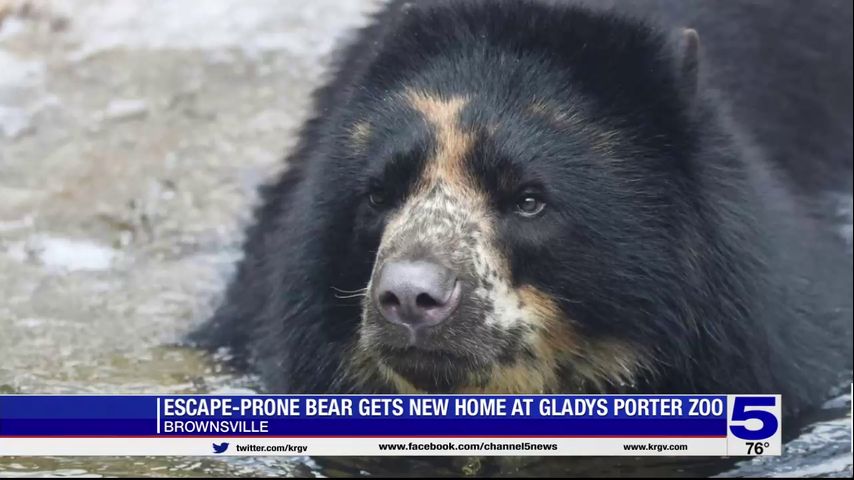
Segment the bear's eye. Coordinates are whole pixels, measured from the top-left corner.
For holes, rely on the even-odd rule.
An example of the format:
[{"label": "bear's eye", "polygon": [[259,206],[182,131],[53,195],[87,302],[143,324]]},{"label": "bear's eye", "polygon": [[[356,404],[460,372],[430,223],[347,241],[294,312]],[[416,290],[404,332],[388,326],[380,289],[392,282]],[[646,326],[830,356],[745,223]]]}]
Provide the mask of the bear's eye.
[{"label": "bear's eye", "polygon": [[368,200],[371,206],[377,208],[383,207],[387,202],[387,197],[386,192],[378,188],[374,188],[369,192],[368,196]]},{"label": "bear's eye", "polygon": [[546,205],[544,201],[537,195],[532,193],[524,193],[518,197],[515,207],[518,214],[524,217],[533,217],[541,213],[544,209]]}]

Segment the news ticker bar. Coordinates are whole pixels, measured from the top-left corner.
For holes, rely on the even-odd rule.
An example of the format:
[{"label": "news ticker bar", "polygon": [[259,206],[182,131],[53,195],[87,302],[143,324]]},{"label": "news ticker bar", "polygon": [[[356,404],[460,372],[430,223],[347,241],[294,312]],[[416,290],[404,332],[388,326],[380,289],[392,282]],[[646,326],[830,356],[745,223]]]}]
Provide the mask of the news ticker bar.
[{"label": "news ticker bar", "polygon": [[398,456],[421,455],[562,455],[689,455],[779,455],[781,451],[781,400],[779,395],[255,395],[68,396],[0,395],[0,455],[333,455],[377,455]]}]

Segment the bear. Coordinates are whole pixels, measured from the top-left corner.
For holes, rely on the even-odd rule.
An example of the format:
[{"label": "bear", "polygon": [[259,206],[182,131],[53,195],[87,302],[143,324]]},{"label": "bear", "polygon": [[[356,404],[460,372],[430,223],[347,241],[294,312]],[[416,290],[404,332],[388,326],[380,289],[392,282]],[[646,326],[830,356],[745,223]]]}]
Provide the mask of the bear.
[{"label": "bear", "polygon": [[724,5],[697,0],[568,1],[396,0],[385,5],[335,57],[328,82],[314,93],[314,115],[306,122],[280,176],[260,189],[261,202],[246,233],[243,257],[217,311],[190,339],[201,348],[230,348],[237,361],[258,373],[271,393],[781,393],[786,415],[815,406],[850,373],[852,362],[852,264],[849,246],[827,214],[826,191],[852,195],[851,2],[823,1],[806,10],[798,1],[731,1]]}]

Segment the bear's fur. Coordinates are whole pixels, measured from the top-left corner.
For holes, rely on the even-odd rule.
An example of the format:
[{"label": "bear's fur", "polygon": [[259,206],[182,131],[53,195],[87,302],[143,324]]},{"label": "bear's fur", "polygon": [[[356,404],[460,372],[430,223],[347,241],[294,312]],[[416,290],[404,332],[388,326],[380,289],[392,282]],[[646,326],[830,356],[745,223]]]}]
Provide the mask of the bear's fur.
[{"label": "bear's fur", "polygon": [[[315,115],[306,125],[281,177],[262,189],[262,204],[246,237],[245,256],[218,312],[193,338],[205,347],[229,346],[260,373],[270,391],[285,393],[478,392],[538,393],[543,392],[781,393],[788,414],[817,403],[852,367],[852,269],[850,249],[825,217],[824,191],[852,192],[851,2],[739,1],[668,0],[619,2],[457,1],[390,2],[337,57],[330,82],[315,94]],[[457,270],[465,297],[453,317],[415,342],[376,313],[373,280],[389,258],[428,258]],[[515,202],[530,191],[546,208],[533,217],[519,215]]]}]

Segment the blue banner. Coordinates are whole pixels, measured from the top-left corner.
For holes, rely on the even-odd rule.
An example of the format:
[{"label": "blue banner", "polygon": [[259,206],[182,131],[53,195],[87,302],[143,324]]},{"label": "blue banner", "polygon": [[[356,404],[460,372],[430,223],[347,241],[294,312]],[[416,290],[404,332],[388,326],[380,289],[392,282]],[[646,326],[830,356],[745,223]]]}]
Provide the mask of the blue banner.
[{"label": "blue banner", "polygon": [[205,396],[31,396],[9,395],[0,397],[0,437],[206,437],[226,434],[233,437],[474,437],[727,437],[728,398],[724,395],[620,395],[608,396],[574,395],[522,395],[506,396],[418,395],[410,396],[388,395],[351,396],[311,395]]}]

